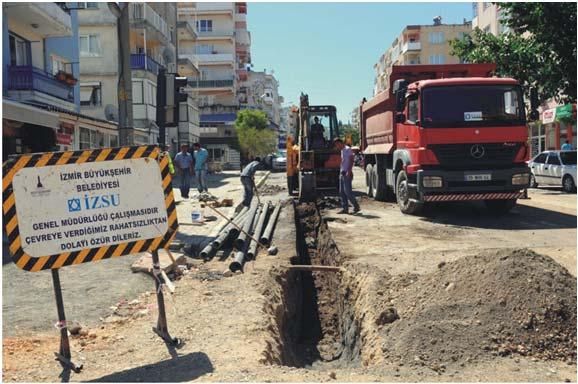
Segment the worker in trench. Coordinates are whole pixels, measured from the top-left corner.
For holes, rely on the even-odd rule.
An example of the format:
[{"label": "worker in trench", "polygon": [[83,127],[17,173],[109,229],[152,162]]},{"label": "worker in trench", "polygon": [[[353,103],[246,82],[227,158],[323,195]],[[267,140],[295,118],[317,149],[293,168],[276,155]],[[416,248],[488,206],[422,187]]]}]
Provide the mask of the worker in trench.
[{"label": "worker in trench", "polygon": [[352,186],[353,175],[354,153],[353,149],[348,145],[347,145],[339,138],[334,139],[334,147],[341,151],[341,160],[339,186],[342,206],[342,210],[337,213],[340,214],[349,214],[349,201],[353,206],[353,214],[360,212],[360,207],[353,193]]},{"label": "worker in trench", "polygon": [[256,189],[254,178],[256,171],[260,169],[262,165],[260,157],[255,157],[254,160],[244,167],[241,173],[241,182],[244,188],[244,196],[242,204],[247,207],[249,207],[251,203],[253,197],[254,189]]}]

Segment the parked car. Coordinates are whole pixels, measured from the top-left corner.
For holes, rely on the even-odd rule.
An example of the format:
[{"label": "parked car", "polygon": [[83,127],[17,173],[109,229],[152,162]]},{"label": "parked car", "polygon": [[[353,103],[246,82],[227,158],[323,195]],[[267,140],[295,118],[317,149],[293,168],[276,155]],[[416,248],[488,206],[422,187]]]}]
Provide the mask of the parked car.
[{"label": "parked car", "polygon": [[285,150],[279,150],[273,159],[272,166],[272,170],[275,171],[282,171],[286,170],[287,160],[287,151]]},{"label": "parked car", "polygon": [[565,191],[569,193],[576,192],[576,173],[577,153],[574,149],[573,151],[545,151],[539,154],[531,160],[528,164],[531,170],[530,186],[535,188],[541,185],[562,186]]}]

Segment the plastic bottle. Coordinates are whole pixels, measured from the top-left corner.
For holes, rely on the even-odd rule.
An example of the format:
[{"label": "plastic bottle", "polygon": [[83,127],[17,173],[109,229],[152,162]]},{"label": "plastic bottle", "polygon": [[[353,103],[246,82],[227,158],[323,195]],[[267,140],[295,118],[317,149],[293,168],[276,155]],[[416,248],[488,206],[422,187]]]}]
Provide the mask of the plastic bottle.
[{"label": "plastic bottle", "polygon": [[191,219],[193,223],[198,223],[202,222],[203,217],[202,210],[198,201],[194,201],[192,204],[191,215]]}]

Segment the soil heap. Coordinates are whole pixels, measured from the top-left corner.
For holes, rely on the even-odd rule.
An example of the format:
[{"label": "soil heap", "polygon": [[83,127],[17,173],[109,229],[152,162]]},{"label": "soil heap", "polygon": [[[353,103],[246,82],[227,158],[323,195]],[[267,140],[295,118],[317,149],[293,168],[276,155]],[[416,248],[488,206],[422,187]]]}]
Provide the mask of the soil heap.
[{"label": "soil heap", "polygon": [[398,317],[387,321],[375,320],[383,337],[382,349],[385,359],[403,362],[410,364],[433,366],[443,371],[446,364],[465,363],[488,355],[501,356],[516,354],[544,359],[576,361],[576,279],[565,269],[550,258],[527,250],[500,250],[463,258],[448,264],[440,263],[436,272],[420,276],[407,274],[383,283],[389,288],[385,296],[384,311],[395,311]]}]

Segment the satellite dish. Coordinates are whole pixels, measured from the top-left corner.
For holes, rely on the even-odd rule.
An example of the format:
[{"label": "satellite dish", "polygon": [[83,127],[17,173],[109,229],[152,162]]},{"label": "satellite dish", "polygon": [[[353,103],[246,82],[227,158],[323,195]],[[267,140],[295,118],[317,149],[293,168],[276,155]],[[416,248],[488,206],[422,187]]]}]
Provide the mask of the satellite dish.
[{"label": "satellite dish", "polygon": [[111,104],[107,104],[109,105],[106,105],[104,111],[106,120],[117,122],[119,122],[119,115],[117,107]]}]

